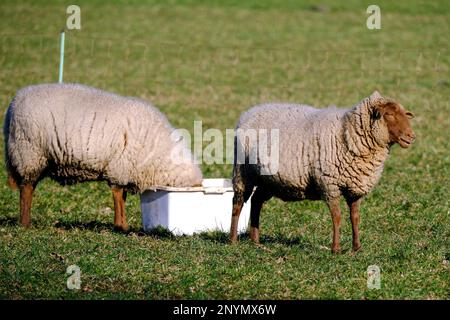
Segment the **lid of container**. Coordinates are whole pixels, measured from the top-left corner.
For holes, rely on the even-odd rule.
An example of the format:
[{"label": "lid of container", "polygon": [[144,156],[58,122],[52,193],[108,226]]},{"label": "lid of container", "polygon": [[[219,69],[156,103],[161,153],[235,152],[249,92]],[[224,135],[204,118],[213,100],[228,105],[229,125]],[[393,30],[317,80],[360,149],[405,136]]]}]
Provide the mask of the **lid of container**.
[{"label": "lid of container", "polygon": [[202,182],[202,186],[194,187],[182,187],[160,186],[156,186],[150,190],[154,191],[180,192],[203,192],[206,194],[222,194],[226,192],[230,192],[233,191],[231,179],[225,179],[219,178],[217,179],[204,179]]}]

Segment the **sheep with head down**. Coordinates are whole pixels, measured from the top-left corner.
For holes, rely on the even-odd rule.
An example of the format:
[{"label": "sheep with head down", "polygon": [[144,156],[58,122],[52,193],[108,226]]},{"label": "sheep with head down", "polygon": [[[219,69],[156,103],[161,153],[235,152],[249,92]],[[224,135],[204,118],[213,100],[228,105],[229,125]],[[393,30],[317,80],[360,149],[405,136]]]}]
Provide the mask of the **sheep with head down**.
[{"label": "sheep with head down", "polygon": [[[307,199],[325,201],[331,212],[333,227],[332,253],[340,251],[339,232],[341,222],[340,197],[344,197],[349,207],[353,233],[353,250],[357,250],[361,248],[358,225],[360,218],[359,209],[361,201],[373,188],[380,178],[385,161],[393,144],[397,143],[404,148],[408,148],[416,138],[408,120],[413,118],[413,114],[405,110],[402,105],[391,99],[382,97],[377,91],[350,109],[329,108],[325,109],[316,109],[309,106],[293,104],[269,104],[253,107],[241,116],[237,126],[238,130],[256,129],[279,130],[279,150],[277,171],[266,175],[271,164],[259,158],[255,141],[241,138],[238,134],[235,139],[235,159],[233,177],[234,196],[230,236],[232,242],[237,242],[237,225],[242,206],[251,197],[251,221],[250,236],[253,241],[259,243],[259,218],[262,205],[273,196],[286,201],[295,201]],[[258,155],[254,163],[249,162],[250,155]],[[237,161],[239,155],[243,155],[244,163]]]},{"label": "sheep with head down", "polygon": [[[178,145],[184,141],[174,139],[174,130],[164,115],[157,109],[145,101],[134,98],[124,97],[82,85],[76,84],[43,84],[24,88],[18,91],[7,110],[4,127],[5,145],[5,156],[10,185],[20,187],[20,202],[21,224],[28,227],[30,223],[30,212],[33,193],[39,181],[45,177],[49,177],[63,184],[69,184],[86,181],[107,181],[112,189],[115,210],[114,225],[118,230],[127,230],[125,207],[127,190],[135,193],[161,186],[188,187],[202,185],[202,175],[198,165],[194,164],[193,158],[185,157],[181,162],[172,158],[174,148],[178,150],[188,147]],[[183,154],[191,154],[187,148]]]}]

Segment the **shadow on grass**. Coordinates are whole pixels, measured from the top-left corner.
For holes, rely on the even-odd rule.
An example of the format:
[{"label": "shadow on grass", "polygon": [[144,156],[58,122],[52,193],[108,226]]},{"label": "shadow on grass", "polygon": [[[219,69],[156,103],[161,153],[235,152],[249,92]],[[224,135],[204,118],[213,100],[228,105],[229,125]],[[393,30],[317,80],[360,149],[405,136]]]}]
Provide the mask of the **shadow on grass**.
[{"label": "shadow on grass", "polygon": [[[302,248],[310,248],[314,246],[310,243],[306,238],[300,237],[289,238],[281,234],[277,234],[273,235],[260,235],[260,245],[277,244],[281,244],[285,246],[298,246]],[[199,234],[199,238],[219,243],[227,244],[230,243],[229,237],[229,233],[218,231],[212,231],[210,232],[204,232]],[[251,241],[250,236],[248,232],[239,234],[238,241]]]},{"label": "shadow on grass", "polygon": [[19,225],[18,221],[18,217],[0,217],[0,226],[15,226]]},{"label": "shadow on grass", "polygon": [[133,232],[138,232],[139,230],[131,228],[127,232],[116,230],[112,223],[106,223],[94,220],[89,222],[75,221],[59,221],[54,224],[54,227],[61,229],[68,230],[78,229],[83,230],[89,230],[98,232],[105,231],[112,231],[120,233],[127,234]]},{"label": "shadow on grass", "polygon": [[[53,225],[54,227],[68,231],[76,229],[83,230],[88,230],[96,232],[113,232],[125,235],[143,237],[152,237],[160,239],[168,239],[173,240],[187,237],[186,235],[176,236],[169,230],[163,227],[157,227],[149,231],[145,232],[140,228],[135,228],[131,227],[128,231],[124,232],[125,231],[116,230],[112,223],[107,223],[95,220],[87,222],[77,221],[59,221]],[[285,246],[298,246],[304,249],[315,247],[308,240],[303,237],[297,237],[289,238],[279,233],[272,235],[261,235],[260,240],[260,245],[277,244],[281,244]],[[223,244],[230,244],[229,233],[221,231],[208,231],[193,235],[200,238],[200,239]],[[0,226],[15,226],[19,225],[17,217],[0,217]],[[239,234],[239,241],[251,241],[248,232]]]},{"label": "shadow on grass", "polygon": [[116,230],[112,223],[106,223],[94,220],[89,222],[75,221],[60,221],[53,225],[57,228],[67,230],[79,229],[82,230],[90,230],[96,232],[100,232],[104,231],[115,232],[120,234],[136,236],[147,236],[154,237],[162,239],[172,239],[177,238],[170,231],[164,228],[160,227],[156,228],[149,232],[143,232],[143,229],[130,227],[128,231]]}]

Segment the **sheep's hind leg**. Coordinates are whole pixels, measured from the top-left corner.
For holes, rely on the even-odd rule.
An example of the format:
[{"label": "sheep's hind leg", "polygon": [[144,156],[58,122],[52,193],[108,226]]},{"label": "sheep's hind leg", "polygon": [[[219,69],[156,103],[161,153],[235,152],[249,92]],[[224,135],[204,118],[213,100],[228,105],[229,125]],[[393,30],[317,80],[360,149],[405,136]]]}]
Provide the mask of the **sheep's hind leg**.
[{"label": "sheep's hind leg", "polygon": [[237,241],[237,231],[239,219],[240,214],[244,203],[244,199],[242,195],[236,192],[234,195],[233,200],[232,218],[230,232],[230,239],[231,243],[236,243]]},{"label": "sheep's hind leg", "polygon": [[262,207],[265,202],[271,198],[271,195],[267,193],[259,186],[254,193],[251,199],[250,228],[250,238],[257,244],[259,244],[259,226],[260,214]]},{"label": "sheep's hind leg", "polygon": [[327,203],[331,212],[332,219],[333,225],[333,234],[332,253],[337,253],[341,251],[341,250],[339,242],[339,238],[341,219],[341,212],[339,202],[339,198],[335,198],[327,201]]},{"label": "sheep's hind leg", "polygon": [[31,222],[31,207],[33,194],[34,190],[34,186],[30,183],[26,183],[26,184],[20,186],[20,221],[21,225],[25,227],[29,227]]},{"label": "sheep's hind leg", "polygon": [[128,225],[126,219],[125,205],[126,195],[126,191],[124,188],[116,187],[112,187],[112,190],[114,202],[114,208],[115,212],[114,221],[114,226],[116,230],[123,231],[127,231],[128,229]]}]

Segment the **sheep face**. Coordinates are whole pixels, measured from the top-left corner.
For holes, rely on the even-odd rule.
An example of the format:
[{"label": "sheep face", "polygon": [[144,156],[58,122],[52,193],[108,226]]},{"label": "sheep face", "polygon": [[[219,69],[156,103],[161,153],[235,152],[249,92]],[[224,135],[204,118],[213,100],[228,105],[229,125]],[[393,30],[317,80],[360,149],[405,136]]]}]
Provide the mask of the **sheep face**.
[{"label": "sheep face", "polygon": [[408,148],[412,143],[415,139],[415,135],[411,127],[410,121],[414,116],[411,112],[407,111],[399,104],[395,102],[391,101],[386,102],[382,103],[376,108],[385,123],[389,134],[389,142],[392,144],[397,143],[403,148]]}]

